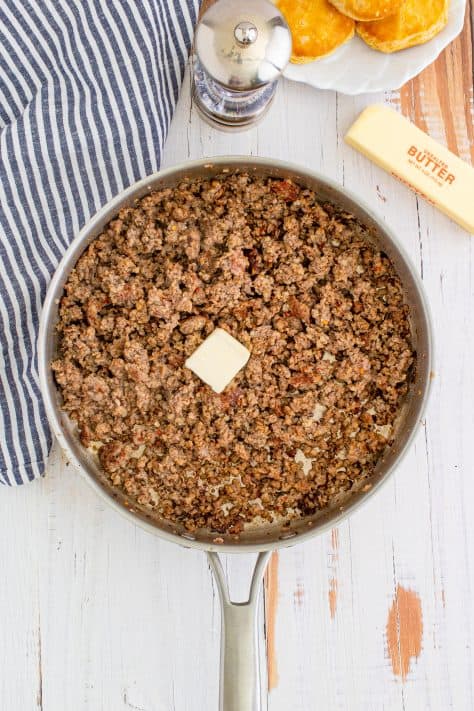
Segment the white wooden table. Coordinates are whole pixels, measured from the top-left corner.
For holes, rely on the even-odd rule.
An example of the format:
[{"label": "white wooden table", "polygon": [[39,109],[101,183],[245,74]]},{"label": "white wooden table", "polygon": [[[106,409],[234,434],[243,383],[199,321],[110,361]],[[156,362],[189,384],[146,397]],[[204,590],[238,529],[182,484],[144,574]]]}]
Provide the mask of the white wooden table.
[{"label": "white wooden table", "polygon": [[[235,136],[217,132],[202,123],[190,105],[188,76],[167,142],[165,166],[204,155],[235,154],[270,156],[306,165],[348,186],[375,209],[399,235],[422,275],[433,312],[437,350],[436,378],[428,414],[408,457],[382,492],[336,531],[273,557],[266,585],[266,631],[269,660],[269,711],[471,711],[474,707],[474,480],[473,461],[474,421],[474,271],[472,238],[343,143],[343,134],[365,105],[382,100],[395,105],[466,159],[473,158],[472,71],[469,22],[463,35],[432,67],[397,94],[353,98],[315,91],[297,84],[283,83],[270,113],[259,127]],[[218,602],[205,555],[165,543],[133,526],[103,504],[55,450],[46,479],[21,489],[0,492],[0,710],[8,711],[217,711],[219,635]]]}]

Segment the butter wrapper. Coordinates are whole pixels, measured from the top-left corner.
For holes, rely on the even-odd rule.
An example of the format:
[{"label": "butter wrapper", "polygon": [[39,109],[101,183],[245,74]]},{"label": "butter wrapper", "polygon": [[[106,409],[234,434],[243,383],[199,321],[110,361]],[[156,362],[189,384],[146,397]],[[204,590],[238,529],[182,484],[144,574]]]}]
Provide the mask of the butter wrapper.
[{"label": "butter wrapper", "polygon": [[469,232],[474,234],[474,168],[418,128],[397,112],[383,105],[373,105],[364,110],[345,136],[346,142],[401,181]]}]

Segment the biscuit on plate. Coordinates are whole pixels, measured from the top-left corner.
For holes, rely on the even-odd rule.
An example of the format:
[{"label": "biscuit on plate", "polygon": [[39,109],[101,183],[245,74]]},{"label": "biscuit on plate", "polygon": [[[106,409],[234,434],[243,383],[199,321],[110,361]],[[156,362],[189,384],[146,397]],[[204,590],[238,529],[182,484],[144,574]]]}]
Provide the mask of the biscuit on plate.
[{"label": "biscuit on plate", "polygon": [[394,14],[400,9],[405,0],[330,0],[331,4],[344,14],[358,21],[369,21],[382,19]]},{"label": "biscuit on plate", "polygon": [[325,56],[331,53],[338,47],[353,37],[355,32],[355,22],[341,13],[326,0],[279,0],[277,4],[287,21],[292,33],[293,43],[293,51],[291,59],[292,63],[306,63]]},{"label": "biscuit on plate", "polygon": [[357,33],[370,47],[386,53],[390,53],[429,41],[444,28],[448,20],[449,0],[405,0],[400,10],[394,15],[385,19],[371,22],[357,23]]}]

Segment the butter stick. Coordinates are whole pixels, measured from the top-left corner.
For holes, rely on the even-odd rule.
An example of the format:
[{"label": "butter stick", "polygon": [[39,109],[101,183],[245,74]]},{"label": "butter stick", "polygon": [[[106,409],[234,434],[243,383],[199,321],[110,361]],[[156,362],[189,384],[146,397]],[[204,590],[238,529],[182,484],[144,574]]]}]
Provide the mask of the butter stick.
[{"label": "butter stick", "polygon": [[383,105],[374,105],[365,109],[350,129],[345,138],[346,142],[404,183],[418,194],[430,202],[469,232],[474,234],[474,168],[463,161],[395,111]]}]

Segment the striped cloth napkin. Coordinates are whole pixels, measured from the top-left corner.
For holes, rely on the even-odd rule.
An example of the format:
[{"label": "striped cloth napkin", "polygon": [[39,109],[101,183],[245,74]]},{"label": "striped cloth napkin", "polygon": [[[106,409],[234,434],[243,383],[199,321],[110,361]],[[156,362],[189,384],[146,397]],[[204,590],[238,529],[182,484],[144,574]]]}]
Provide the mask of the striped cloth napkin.
[{"label": "striped cloth napkin", "polygon": [[179,91],[197,14],[199,0],[1,0],[0,11],[0,482],[16,486],[43,474],[51,441],[38,383],[36,343],[39,314],[48,283],[67,246],[91,215],[126,186],[159,169],[163,145]]}]

